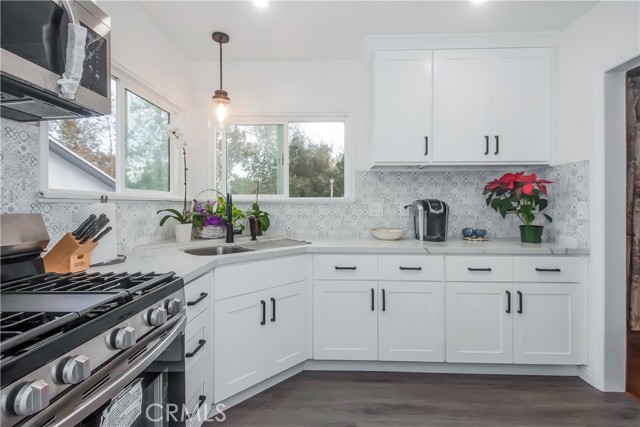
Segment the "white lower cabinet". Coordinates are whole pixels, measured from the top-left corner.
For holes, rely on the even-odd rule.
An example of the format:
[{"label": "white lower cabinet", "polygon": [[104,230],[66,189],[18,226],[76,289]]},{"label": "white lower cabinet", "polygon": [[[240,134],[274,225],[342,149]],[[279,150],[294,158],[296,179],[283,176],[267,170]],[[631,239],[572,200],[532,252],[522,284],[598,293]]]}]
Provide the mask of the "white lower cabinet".
[{"label": "white lower cabinet", "polygon": [[378,331],[376,301],[377,282],[367,281],[315,281],[314,286],[314,359],[343,360],[378,360]]},{"label": "white lower cabinet", "polygon": [[378,312],[379,350],[378,359],[385,361],[440,362],[444,362],[444,299],[443,284],[439,282],[408,282],[394,281],[392,282],[379,282],[381,303]]},{"label": "white lower cabinet", "polygon": [[513,307],[510,306],[511,283],[463,282],[446,284],[446,362],[476,363],[513,363],[513,324],[511,315]]},{"label": "white lower cabinet", "polygon": [[554,364],[577,365],[586,364],[586,329],[584,323],[586,318],[585,309],[586,305],[580,284],[558,283],[519,283],[514,285],[515,292],[514,299],[514,363],[519,364]]},{"label": "white lower cabinet", "polygon": [[214,395],[216,404],[254,385],[307,359],[306,283],[305,281],[214,302],[215,319],[214,326],[215,349],[214,356]]}]

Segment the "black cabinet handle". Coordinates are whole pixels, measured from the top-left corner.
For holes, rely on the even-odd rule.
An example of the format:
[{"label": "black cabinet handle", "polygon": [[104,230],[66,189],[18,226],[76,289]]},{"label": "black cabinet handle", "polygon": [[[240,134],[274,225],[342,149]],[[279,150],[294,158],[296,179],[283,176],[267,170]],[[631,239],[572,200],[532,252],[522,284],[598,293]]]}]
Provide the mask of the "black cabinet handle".
[{"label": "black cabinet handle", "polygon": [[355,266],[347,267],[335,266],[335,270],[356,270],[357,267]]},{"label": "black cabinet handle", "polygon": [[485,137],[485,151],[484,155],[488,155],[489,153],[489,137],[487,134]]},{"label": "black cabinet handle", "polygon": [[272,313],[271,322],[275,322],[276,320],[276,299],[272,297],[271,296],[272,308]]},{"label": "black cabinet handle", "polygon": [[196,305],[208,296],[208,294],[203,292],[203,293],[200,294],[200,297],[193,301],[191,301],[187,302],[187,306],[194,306]]},{"label": "black cabinet handle", "polygon": [[266,323],[266,302],[263,300],[261,300],[262,310],[262,320],[260,323],[260,325],[265,325]]},{"label": "black cabinet handle", "polygon": [[375,292],[373,288],[371,288],[371,311],[373,311],[375,310],[374,303],[374,299],[375,297],[374,292]]},{"label": "black cabinet handle", "polygon": [[382,311],[386,311],[386,293],[385,289],[382,289]]},{"label": "black cabinet handle", "polygon": [[199,344],[193,351],[185,353],[185,357],[188,358],[194,357],[204,346],[206,344],[206,340],[201,339],[200,341],[199,339]]},{"label": "black cabinet handle", "polygon": [[194,409],[192,413],[188,414],[187,414],[185,418],[188,420],[192,419],[193,417],[199,410],[203,405],[205,402],[207,398],[205,395],[200,395],[198,404]]},{"label": "black cabinet handle", "polygon": [[468,267],[468,271],[475,272],[490,272],[493,270],[490,268],[476,268]]},{"label": "black cabinet handle", "polygon": [[561,269],[559,268],[553,268],[549,269],[541,268],[535,268],[535,271],[540,272],[561,272]]},{"label": "black cabinet handle", "polygon": [[494,155],[498,155],[499,153],[499,137],[497,134],[495,137],[496,146],[496,150],[494,154]]},{"label": "black cabinet handle", "polygon": [[399,269],[403,271],[421,271],[422,269],[422,267],[406,267],[400,266]]},{"label": "black cabinet handle", "polygon": [[508,303],[506,311],[507,314],[510,314],[511,312],[511,293],[510,291],[506,291],[506,292],[508,299]]},{"label": "black cabinet handle", "polygon": [[425,156],[427,156],[429,152],[428,137],[429,136],[425,136]]},{"label": "black cabinet handle", "polygon": [[519,299],[519,308],[517,311],[518,314],[522,314],[523,312],[523,295],[521,291],[517,291],[517,292]]}]

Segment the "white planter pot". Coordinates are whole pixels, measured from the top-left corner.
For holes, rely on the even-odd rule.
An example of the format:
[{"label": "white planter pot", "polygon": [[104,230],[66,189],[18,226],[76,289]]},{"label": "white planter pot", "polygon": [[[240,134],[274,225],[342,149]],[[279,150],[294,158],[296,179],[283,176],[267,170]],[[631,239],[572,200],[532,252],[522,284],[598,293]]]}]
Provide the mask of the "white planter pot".
[{"label": "white planter pot", "polygon": [[191,241],[192,224],[175,224],[175,237],[177,243],[186,243]]}]

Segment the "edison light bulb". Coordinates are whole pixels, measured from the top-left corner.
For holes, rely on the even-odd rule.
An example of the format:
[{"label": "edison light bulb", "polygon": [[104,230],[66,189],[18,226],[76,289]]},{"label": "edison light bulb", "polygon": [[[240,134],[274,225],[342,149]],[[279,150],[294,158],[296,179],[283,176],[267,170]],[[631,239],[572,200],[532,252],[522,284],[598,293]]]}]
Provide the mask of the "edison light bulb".
[{"label": "edison light bulb", "polygon": [[215,112],[218,120],[221,124],[226,119],[228,112],[228,108],[226,104],[220,103],[219,103],[216,108]]}]

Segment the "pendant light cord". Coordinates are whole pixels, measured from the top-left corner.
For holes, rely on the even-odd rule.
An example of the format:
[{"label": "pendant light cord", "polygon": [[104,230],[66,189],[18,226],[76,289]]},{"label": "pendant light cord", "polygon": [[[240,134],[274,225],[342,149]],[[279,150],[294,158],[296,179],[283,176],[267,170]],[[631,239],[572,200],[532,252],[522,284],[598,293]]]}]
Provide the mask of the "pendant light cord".
[{"label": "pendant light cord", "polygon": [[220,90],[222,90],[222,70],[222,43],[219,43],[220,53]]}]

